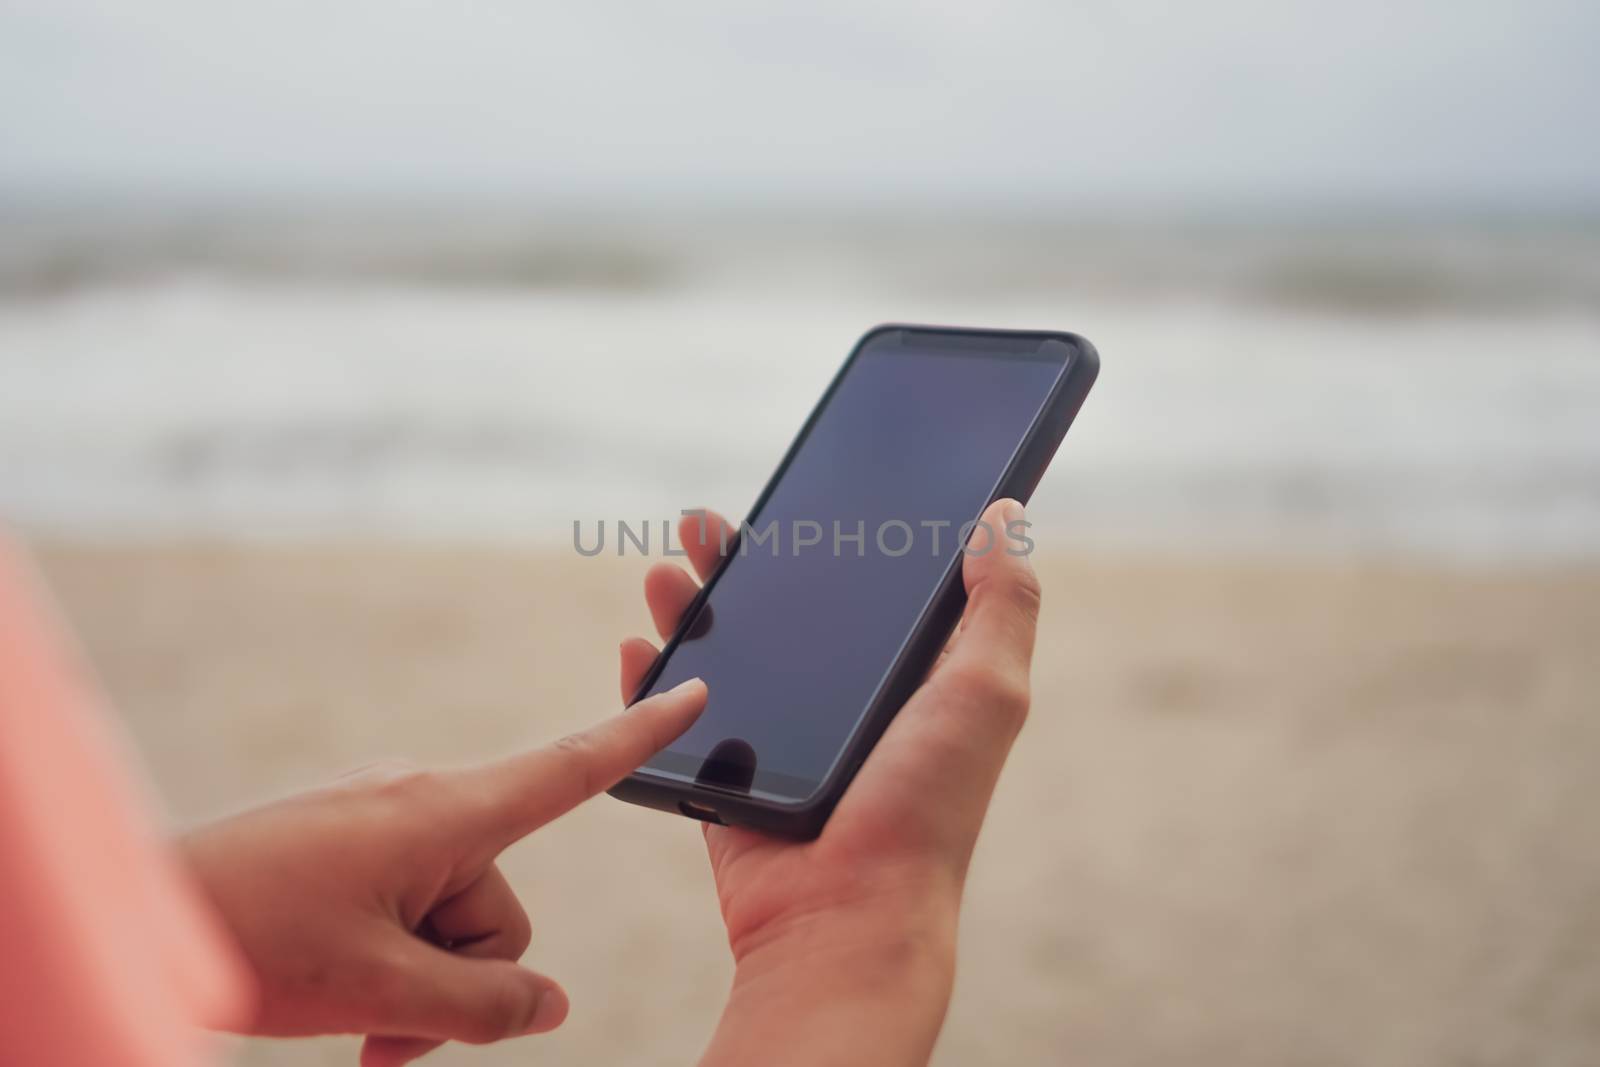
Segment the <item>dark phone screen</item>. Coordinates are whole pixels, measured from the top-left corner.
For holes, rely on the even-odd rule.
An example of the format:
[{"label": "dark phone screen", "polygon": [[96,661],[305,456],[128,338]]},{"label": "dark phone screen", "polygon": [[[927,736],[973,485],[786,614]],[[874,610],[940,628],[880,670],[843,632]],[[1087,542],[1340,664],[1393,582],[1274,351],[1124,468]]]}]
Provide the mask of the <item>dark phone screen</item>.
[{"label": "dark phone screen", "polygon": [[[765,503],[728,546],[729,563],[648,691],[652,695],[699,675],[709,686],[708,706],[696,724],[645,766],[651,772],[786,800],[809,798],[840,755],[922,613],[961,550],[960,528],[978,518],[1057,382],[1071,354],[1064,343],[1029,340],[1026,351],[984,351],[972,335],[951,348],[915,331],[889,331],[870,340],[849,365]],[[997,529],[998,551],[1022,547]],[[973,551],[984,547],[985,531],[972,532]]]}]

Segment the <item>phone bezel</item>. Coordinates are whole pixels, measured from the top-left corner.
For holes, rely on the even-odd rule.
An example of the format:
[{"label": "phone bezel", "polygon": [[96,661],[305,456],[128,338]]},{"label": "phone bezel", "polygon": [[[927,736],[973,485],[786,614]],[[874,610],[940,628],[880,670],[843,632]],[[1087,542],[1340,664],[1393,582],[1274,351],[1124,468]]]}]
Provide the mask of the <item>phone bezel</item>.
[{"label": "phone bezel", "polygon": [[[683,814],[800,838],[815,836],[894,714],[916,688],[959,617],[965,598],[961,577],[962,553],[956,552],[829,769],[808,797],[796,800],[759,790],[737,791],[642,766],[610,791],[621,799]],[[868,330],[850,350],[746,515],[749,524],[761,513],[857,358],[892,332],[915,338],[914,348],[954,348],[995,358],[1044,358],[1044,348],[1053,342],[1067,348],[1062,370],[984,504],[1009,496],[1026,503],[1098,372],[1098,357],[1092,345],[1077,335],[1063,332],[924,326],[890,323]],[[736,554],[730,551],[703,585],[629,703],[648,693]]]}]

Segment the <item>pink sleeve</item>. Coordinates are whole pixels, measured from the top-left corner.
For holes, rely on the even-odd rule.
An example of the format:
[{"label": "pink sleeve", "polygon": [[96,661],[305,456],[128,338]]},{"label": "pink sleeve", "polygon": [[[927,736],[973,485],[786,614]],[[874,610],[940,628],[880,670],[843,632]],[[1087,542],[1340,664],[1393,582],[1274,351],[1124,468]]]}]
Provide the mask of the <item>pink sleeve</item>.
[{"label": "pink sleeve", "polygon": [[89,681],[40,595],[40,587],[20,555],[0,533],[0,941],[0,1063],[187,1067],[214,1062],[215,1041],[204,1028],[239,1025],[250,1009],[249,983],[236,951],[159,832],[120,739],[103,714]]}]

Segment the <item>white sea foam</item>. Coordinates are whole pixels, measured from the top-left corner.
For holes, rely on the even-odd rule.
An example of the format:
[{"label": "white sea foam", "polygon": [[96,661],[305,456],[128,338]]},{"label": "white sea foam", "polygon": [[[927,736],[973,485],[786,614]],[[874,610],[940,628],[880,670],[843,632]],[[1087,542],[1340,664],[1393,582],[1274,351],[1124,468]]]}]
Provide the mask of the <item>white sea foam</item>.
[{"label": "white sea foam", "polygon": [[770,263],[744,274],[715,262],[692,283],[467,286],[355,274],[264,276],[178,265],[156,275],[0,302],[0,515],[27,528],[84,535],[172,533],[256,537],[387,534],[569,543],[572,520],[661,518],[703,501],[739,514],[750,502],[853,339],[886,319],[1074,329],[1096,341],[1105,361],[1101,380],[1035,500],[1047,537],[1105,547],[1438,553],[1477,558],[1592,556],[1600,552],[1600,316],[1580,299],[1490,309],[1438,300],[1397,313],[1314,301],[1237,299],[1208,286],[891,285],[855,256],[811,252],[790,286]]}]

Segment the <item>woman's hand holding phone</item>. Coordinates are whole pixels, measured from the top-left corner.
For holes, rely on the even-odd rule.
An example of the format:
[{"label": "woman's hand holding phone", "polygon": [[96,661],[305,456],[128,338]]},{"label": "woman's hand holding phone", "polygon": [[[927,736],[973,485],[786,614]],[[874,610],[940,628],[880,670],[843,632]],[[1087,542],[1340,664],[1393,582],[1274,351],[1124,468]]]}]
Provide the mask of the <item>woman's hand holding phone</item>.
[{"label": "woman's hand holding phone", "polygon": [[[706,688],[696,681],[634,705],[628,712],[556,744],[475,768],[438,772],[380,769],[198,829],[181,842],[192,867],[243,950],[257,978],[261,1006],[249,1032],[280,1035],[350,1032],[369,1034],[361,1056],[364,1067],[397,1067],[452,1039],[478,1043],[553,1029],[566,1014],[566,997],[554,981],[514,963],[529,943],[529,921],[494,861],[503,848],[618,780],[680,735],[705,706]],[[705,1064],[921,1064],[931,1052],[952,986],[957,912],[966,868],[1001,766],[1024,719],[1039,592],[1027,559],[994,550],[965,560],[966,609],[960,632],[927,681],[896,717],[816,840],[799,843],[734,828],[706,826],[706,837],[736,968],[735,986]],[[662,563],[647,576],[646,595],[658,629],[669,634],[698,587],[685,572]],[[690,520],[680,538],[704,579],[719,561],[717,525]],[[631,696],[656,652],[637,638],[622,645],[622,690]],[[984,516],[996,529],[1021,517],[1020,505],[1002,500]]]},{"label": "woman's hand holding phone", "polygon": [[[1028,711],[1030,666],[1041,591],[1027,557],[992,550],[963,560],[967,603],[957,635],[922,687],[899,711],[816,840],[796,843],[733,827],[706,825],[705,836],[737,973],[730,1000],[703,1064],[921,1064],[927,1061],[941,1025],[953,981],[957,915],[968,863],[1001,768]],[[659,634],[669,636],[698,590],[697,581],[675,565],[660,562],[645,577],[646,601]],[[714,571],[731,526],[712,514],[705,523],[691,516],[680,527],[680,541],[702,582]],[[635,637],[620,648],[623,700],[633,697],[657,653],[652,643]],[[996,530],[1023,518],[1021,504],[1005,499],[990,506],[983,518]]]}]

